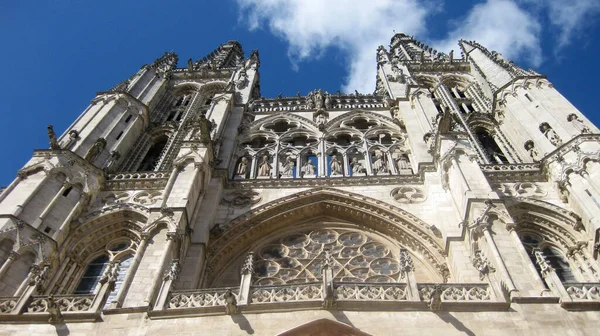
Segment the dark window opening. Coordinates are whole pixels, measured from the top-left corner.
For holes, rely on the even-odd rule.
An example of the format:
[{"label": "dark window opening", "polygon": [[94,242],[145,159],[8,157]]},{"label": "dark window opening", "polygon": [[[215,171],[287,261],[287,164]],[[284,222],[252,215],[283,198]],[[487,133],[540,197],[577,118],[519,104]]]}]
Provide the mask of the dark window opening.
[{"label": "dark window opening", "polygon": [[123,131],[122,131],[117,135],[116,140],[118,140],[122,137],[123,133]]},{"label": "dark window opening", "polygon": [[533,102],[532,98],[526,93],[525,92],[525,97],[531,102]]},{"label": "dark window opening", "polygon": [[88,265],[84,274],[80,281],[80,282],[75,291],[75,294],[93,294],[96,287],[106,268],[108,264],[109,260],[108,256],[104,255],[99,257],[94,260]]},{"label": "dark window opening", "polygon": [[482,129],[480,129],[475,132],[475,135],[481,146],[483,151],[487,158],[491,163],[504,164],[509,162],[506,157],[492,136],[486,131]]},{"label": "dark window opening", "polygon": [[132,115],[129,115],[125,120],[125,123],[129,123],[130,119],[131,121]]},{"label": "dark window opening", "polygon": [[166,146],[168,138],[167,137],[163,137],[153,144],[142,161],[137,171],[150,171],[155,169],[162,152]]},{"label": "dark window opening", "polygon": [[44,229],[44,232],[49,234],[52,230],[50,227],[46,226]]},{"label": "dark window opening", "polygon": [[67,188],[63,191],[62,196],[67,197],[71,191],[72,189],[72,187],[69,187]]}]

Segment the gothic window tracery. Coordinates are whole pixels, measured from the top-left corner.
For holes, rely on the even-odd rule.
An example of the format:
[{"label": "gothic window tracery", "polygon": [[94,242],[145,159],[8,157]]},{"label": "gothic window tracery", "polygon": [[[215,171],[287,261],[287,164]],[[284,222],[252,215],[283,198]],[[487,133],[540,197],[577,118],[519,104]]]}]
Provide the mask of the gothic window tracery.
[{"label": "gothic window tracery", "polygon": [[[279,116],[251,125],[247,136],[241,139],[237,156],[231,168],[234,179],[251,178],[294,178],[339,177],[348,176],[414,174],[410,165],[410,153],[405,132],[390,120],[384,120],[373,113],[356,112],[342,117],[335,118],[326,124],[321,124],[317,127],[310,121],[297,117]],[[251,167],[249,176],[243,177],[237,172],[247,165]],[[240,160],[243,156],[247,160]]]},{"label": "gothic window tracery", "polygon": [[266,244],[257,248],[255,263],[254,285],[286,284],[316,282],[321,280],[326,250],[331,254],[333,261],[332,267],[334,279],[338,281],[349,282],[370,282],[389,283],[398,281],[400,268],[397,254],[386,245],[371,236],[361,232],[342,229],[327,228],[293,233]]},{"label": "gothic window tracery", "polygon": [[149,149],[144,158],[141,162],[137,171],[150,171],[155,169],[160,159],[161,155],[167,144],[168,140],[168,136],[161,136],[155,141]]},{"label": "gothic window tracery", "polygon": [[522,232],[520,235],[521,241],[537,271],[541,278],[543,278],[542,270],[536,256],[536,251],[541,252],[548,264],[554,269],[559,279],[563,282],[573,282],[577,280],[571,269],[569,262],[560,249],[539,234],[528,232]]},{"label": "gothic window tracery", "polygon": [[498,145],[495,140],[488,131],[482,128],[477,128],[475,131],[475,135],[477,140],[480,144],[483,151],[486,156],[488,161],[492,163],[503,164],[509,162],[505,155]]}]

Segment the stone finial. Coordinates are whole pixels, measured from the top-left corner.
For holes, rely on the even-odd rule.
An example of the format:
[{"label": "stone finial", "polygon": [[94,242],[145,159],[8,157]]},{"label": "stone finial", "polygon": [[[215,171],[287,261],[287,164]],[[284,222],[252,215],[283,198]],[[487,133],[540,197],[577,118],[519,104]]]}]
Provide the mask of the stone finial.
[{"label": "stone finial", "polygon": [[407,249],[402,248],[401,250],[400,248],[400,268],[402,272],[410,272],[415,270],[413,269],[415,269],[413,260],[409,253]]},{"label": "stone finial", "polygon": [[473,259],[473,265],[478,271],[480,276],[480,280],[484,280],[487,275],[491,272],[495,272],[495,269],[491,264],[488,259],[483,256],[482,252],[483,251],[477,250]]},{"label": "stone finial", "polygon": [[177,279],[181,269],[179,260],[177,259],[173,259],[172,261],[169,269],[165,270],[163,277],[163,281],[171,280],[172,281]]},{"label": "stone finial", "polygon": [[61,148],[57,140],[56,135],[53,129],[53,125],[48,125],[47,127],[48,131],[47,133],[48,135],[50,146],[51,149],[56,150],[60,150]]},{"label": "stone finial", "polygon": [[247,274],[251,275],[254,274],[254,254],[252,251],[247,254],[241,269],[241,273],[242,275]]}]

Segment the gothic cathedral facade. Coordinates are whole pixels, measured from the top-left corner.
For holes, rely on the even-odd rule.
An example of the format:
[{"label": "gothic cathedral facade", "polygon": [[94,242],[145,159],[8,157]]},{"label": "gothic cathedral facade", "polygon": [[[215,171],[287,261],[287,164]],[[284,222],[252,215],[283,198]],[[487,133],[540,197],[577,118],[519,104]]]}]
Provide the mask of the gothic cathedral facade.
[{"label": "gothic cathedral facade", "polygon": [[0,196],[0,334],[171,335],[260,335],[545,334],[596,335],[600,299],[600,130],[563,97],[543,75],[524,69],[473,41],[459,40],[459,55],[440,53],[407,35],[395,34],[389,46],[376,50],[377,82],[374,94],[330,92],[318,88],[303,96],[265,98],[260,95],[259,54],[255,50],[246,57],[239,42],[228,41],[202,59],[178,68],[177,54],[167,53],[112,89],[97,94],[86,109],[60,137],[48,126],[50,149],[37,150]]}]

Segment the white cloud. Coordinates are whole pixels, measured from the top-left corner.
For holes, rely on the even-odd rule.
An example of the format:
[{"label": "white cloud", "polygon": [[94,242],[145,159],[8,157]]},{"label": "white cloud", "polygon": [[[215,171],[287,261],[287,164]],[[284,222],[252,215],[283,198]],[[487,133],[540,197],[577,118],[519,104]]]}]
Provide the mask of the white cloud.
[{"label": "white cloud", "polygon": [[424,23],[428,14],[434,11],[430,2],[411,0],[330,0],[325,1],[315,0],[236,0],[241,8],[242,18],[248,21],[250,29],[257,29],[264,24],[273,33],[288,42],[290,46],[288,52],[293,64],[306,60],[318,58],[327,47],[333,46],[341,48],[349,54],[348,76],[342,88],[346,92],[358,91],[368,93],[374,91],[376,66],[375,57],[377,46],[388,45],[394,31],[417,35],[424,35],[426,31]]},{"label": "white cloud", "polygon": [[600,0],[486,0],[473,6],[462,18],[443,17],[438,9],[442,7],[444,0],[236,0],[240,7],[240,17],[252,29],[265,28],[289,44],[288,55],[294,67],[303,61],[318,59],[328,47],[338,47],[348,55],[348,75],[341,89],[346,92],[358,91],[366,93],[374,90],[376,69],[375,56],[377,45],[388,45],[394,31],[413,35],[425,42],[432,41],[428,36],[428,25],[441,26],[450,21],[450,31],[445,38],[429,44],[446,53],[453,49],[458,50],[458,39],[475,40],[490,49],[501,53],[507,58],[524,65],[540,66],[542,59],[541,37],[542,27],[540,17],[547,15],[549,24],[559,31],[556,50],[568,45],[574,35],[580,33],[594,15],[600,13]]},{"label": "white cloud", "polygon": [[570,44],[573,38],[577,38],[578,36],[585,27],[589,26],[592,18],[600,13],[600,1],[596,0],[559,0],[539,1],[538,3],[547,6],[549,20],[553,26],[559,30],[557,51]]},{"label": "white cloud", "polygon": [[532,65],[537,66],[542,62],[542,55],[540,41],[540,35],[541,27],[536,18],[512,1],[506,0],[489,0],[484,3],[478,4],[472,8],[464,19],[456,22],[456,28],[450,32],[444,40],[433,43],[439,50],[448,51],[452,49],[457,49],[457,41],[461,39],[474,40],[491,50],[495,50],[501,53],[508,59],[524,59]]}]

